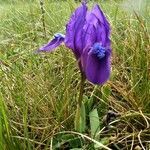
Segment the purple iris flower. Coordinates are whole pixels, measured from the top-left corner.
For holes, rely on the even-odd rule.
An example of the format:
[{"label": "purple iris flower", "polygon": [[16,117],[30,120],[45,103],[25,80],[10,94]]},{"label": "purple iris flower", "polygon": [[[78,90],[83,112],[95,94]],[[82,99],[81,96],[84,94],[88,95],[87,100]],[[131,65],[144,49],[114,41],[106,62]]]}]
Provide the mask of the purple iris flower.
[{"label": "purple iris flower", "polygon": [[87,79],[91,82],[95,84],[103,84],[109,79],[110,73],[110,66],[111,46],[111,42],[109,37],[110,35],[110,27],[108,22],[104,14],[98,5],[95,5],[91,11],[88,11],[86,4],[87,3],[82,3],[82,5],[75,10],[66,26],[66,34],[64,35],[60,33],[55,34],[53,39],[50,42],[39,49],[38,52],[47,51],[51,52],[52,51],[57,47],[63,43],[64,43],[66,47],[70,48],[73,52],[76,58],[79,63],[79,67],[82,73],[84,73]]}]

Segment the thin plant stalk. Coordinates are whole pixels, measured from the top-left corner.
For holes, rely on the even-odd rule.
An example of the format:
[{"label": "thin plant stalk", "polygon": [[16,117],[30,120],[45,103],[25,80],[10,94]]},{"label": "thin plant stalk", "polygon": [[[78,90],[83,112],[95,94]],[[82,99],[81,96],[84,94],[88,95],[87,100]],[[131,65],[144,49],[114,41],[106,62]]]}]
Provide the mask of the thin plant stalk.
[{"label": "thin plant stalk", "polygon": [[86,78],[83,72],[81,70],[81,79],[80,84],[79,95],[77,103],[77,107],[75,117],[75,130],[80,132],[84,132],[84,128],[82,128],[84,123],[84,120],[82,112],[83,113],[82,111],[84,111],[80,109],[82,109],[82,105],[84,90],[84,85]]},{"label": "thin plant stalk", "polygon": [[40,7],[42,15],[42,22],[43,26],[44,38],[46,38],[46,32],[45,19],[45,15],[44,4],[43,0],[40,0]]},{"label": "thin plant stalk", "polygon": [[81,72],[81,76],[80,87],[79,95],[77,104],[80,108],[81,107],[83,98],[84,90],[84,85],[86,78],[84,74],[84,73]]}]

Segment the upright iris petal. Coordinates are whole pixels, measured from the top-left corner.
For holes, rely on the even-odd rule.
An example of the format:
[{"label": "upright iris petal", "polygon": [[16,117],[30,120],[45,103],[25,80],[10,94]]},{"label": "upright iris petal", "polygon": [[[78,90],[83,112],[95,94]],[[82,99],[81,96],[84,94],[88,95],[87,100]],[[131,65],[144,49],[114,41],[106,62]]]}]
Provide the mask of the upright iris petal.
[{"label": "upright iris petal", "polygon": [[111,47],[110,46],[110,41],[111,43],[110,38],[110,27],[109,23],[104,14],[98,5],[95,5],[92,11],[92,14],[95,15],[95,16],[97,19],[99,23],[99,28],[97,29],[99,33],[101,32],[98,37],[98,40],[102,40],[101,41],[104,47],[105,46]]},{"label": "upright iris petal", "polygon": [[83,32],[82,30],[84,25],[85,25],[85,19],[87,12],[87,7],[84,2],[80,7],[75,10],[66,26],[66,34],[65,43],[68,48],[72,49],[72,50],[75,55],[77,59],[79,59],[82,53],[83,49],[83,38],[82,33],[83,35],[82,31]]}]

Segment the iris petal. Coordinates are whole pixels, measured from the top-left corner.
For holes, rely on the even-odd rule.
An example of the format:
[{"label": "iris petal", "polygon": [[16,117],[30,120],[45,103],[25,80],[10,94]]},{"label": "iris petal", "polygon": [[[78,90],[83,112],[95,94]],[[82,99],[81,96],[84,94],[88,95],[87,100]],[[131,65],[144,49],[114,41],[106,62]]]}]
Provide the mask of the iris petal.
[{"label": "iris petal", "polygon": [[103,84],[109,79],[110,73],[110,57],[109,53],[106,53],[105,57],[104,57],[100,59],[94,55],[90,54],[91,55],[88,55],[86,67],[86,76],[89,81],[95,84]]},{"label": "iris petal", "polygon": [[110,33],[110,27],[109,22],[108,22],[106,17],[98,5],[94,5],[96,6],[92,9],[92,14],[95,15],[95,16],[97,19],[99,23],[99,28],[97,28],[98,31],[97,32],[101,33],[97,35],[100,35],[98,36],[98,40],[97,42],[99,42],[99,40],[101,40],[103,45],[104,46],[109,47],[110,45],[110,37],[109,39]]},{"label": "iris petal", "polygon": [[53,39],[49,42],[40,48],[39,48],[37,52],[51,52],[52,51],[57,47],[64,41],[65,37],[66,36],[60,33],[58,33],[54,35],[54,39]]},{"label": "iris petal", "polygon": [[77,59],[79,58],[81,54],[83,49],[82,40],[82,29],[85,23],[85,19],[87,11],[87,7],[84,2],[81,7],[77,8],[73,14],[72,15],[67,25],[66,26],[66,36],[65,43],[68,48],[72,49]]}]

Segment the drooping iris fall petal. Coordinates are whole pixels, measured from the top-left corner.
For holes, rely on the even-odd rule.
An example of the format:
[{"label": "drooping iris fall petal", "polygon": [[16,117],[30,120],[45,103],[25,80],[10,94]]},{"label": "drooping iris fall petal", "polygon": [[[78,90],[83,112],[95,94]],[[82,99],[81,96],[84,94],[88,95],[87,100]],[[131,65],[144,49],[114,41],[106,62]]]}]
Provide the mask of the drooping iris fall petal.
[{"label": "drooping iris fall petal", "polygon": [[88,80],[95,84],[104,84],[108,79],[110,75],[110,55],[109,51],[108,51],[98,43],[95,43],[95,44],[90,50],[88,53],[87,58],[86,66],[85,70],[86,76]]},{"label": "drooping iris fall petal", "polygon": [[89,81],[95,84],[104,84],[108,79],[110,75],[110,62],[109,57],[105,57],[100,60],[98,59],[100,58],[95,58],[94,56],[90,55],[89,55],[86,67],[86,76]]},{"label": "drooping iris fall petal", "polygon": [[51,52],[52,51],[61,44],[62,44],[63,40],[64,42],[65,37],[66,36],[60,33],[58,33],[54,35],[54,39],[53,39],[45,45],[38,49],[38,52],[43,52],[41,51],[46,52]]}]

